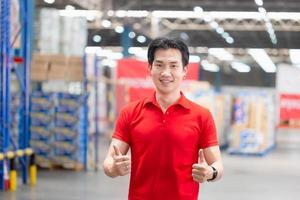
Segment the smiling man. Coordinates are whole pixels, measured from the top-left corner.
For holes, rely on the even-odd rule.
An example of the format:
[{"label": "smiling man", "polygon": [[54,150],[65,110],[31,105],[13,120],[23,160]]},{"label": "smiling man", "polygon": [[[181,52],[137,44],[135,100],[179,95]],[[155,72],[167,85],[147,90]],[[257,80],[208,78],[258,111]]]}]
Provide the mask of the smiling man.
[{"label": "smiling man", "polygon": [[[223,166],[217,139],[217,135],[214,121],[209,111],[201,106],[194,103],[187,99],[181,91],[180,86],[187,73],[187,68],[189,57],[188,47],[181,40],[164,38],[157,38],[150,43],[148,50],[148,55],[149,71],[156,89],[153,95],[132,103],[123,108],[117,121],[112,141],[105,160],[103,164],[104,172],[111,177],[123,176],[130,173],[130,184],[128,198],[130,200],[194,200],[198,199],[199,187],[200,183],[219,180],[223,174]],[[131,151],[131,159],[127,154],[130,147]]]}]

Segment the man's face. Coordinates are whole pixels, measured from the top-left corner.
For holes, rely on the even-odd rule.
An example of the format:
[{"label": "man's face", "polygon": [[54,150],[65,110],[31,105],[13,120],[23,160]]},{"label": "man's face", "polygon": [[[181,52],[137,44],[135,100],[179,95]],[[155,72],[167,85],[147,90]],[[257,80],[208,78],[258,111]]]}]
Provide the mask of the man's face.
[{"label": "man's face", "polygon": [[181,53],[179,50],[170,48],[172,49],[159,49],[155,52],[154,59],[154,60],[151,67],[150,65],[150,74],[156,87],[157,91],[158,92],[164,94],[170,94],[174,92],[178,92],[180,89],[180,85],[184,78],[187,72],[187,67],[184,67],[182,63],[182,58]]}]

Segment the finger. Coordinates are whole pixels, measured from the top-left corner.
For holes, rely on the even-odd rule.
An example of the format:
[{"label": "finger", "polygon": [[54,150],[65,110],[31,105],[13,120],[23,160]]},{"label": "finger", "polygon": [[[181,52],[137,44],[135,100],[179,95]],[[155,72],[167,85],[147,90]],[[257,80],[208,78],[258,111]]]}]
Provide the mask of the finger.
[{"label": "finger", "polygon": [[198,155],[199,154],[198,158],[198,162],[199,164],[204,163],[206,163],[205,157],[204,156],[203,149],[199,149]]},{"label": "finger", "polygon": [[119,156],[123,155],[122,154],[117,146],[113,145],[115,155]]},{"label": "finger", "polygon": [[126,166],[130,165],[130,161],[122,161],[120,162],[116,162],[116,165],[119,166]]},{"label": "finger", "polygon": [[114,158],[115,162],[121,162],[126,161],[130,161],[130,158],[127,156],[115,156]]}]

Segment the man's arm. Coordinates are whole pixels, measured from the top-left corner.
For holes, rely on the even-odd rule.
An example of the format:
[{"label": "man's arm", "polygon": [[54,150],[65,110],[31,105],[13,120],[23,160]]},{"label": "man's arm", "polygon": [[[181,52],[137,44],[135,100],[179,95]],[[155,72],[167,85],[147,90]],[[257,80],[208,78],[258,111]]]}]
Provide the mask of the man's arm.
[{"label": "man's arm", "polygon": [[198,163],[197,163],[192,166],[192,175],[194,180],[198,182],[202,183],[213,178],[213,168],[215,168],[217,172],[217,176],[211,181],[216,181],[222,178],[223,174],[223,165],[220,151],[219,146],[214,146],[204,149],[205,150],[200,149],[199,152]]},{"label": "man's arm", "polygon": [[129,145],[126,143],[120,140],[113,138],[110,145],[107,155],[103,163],[103,168],[106,175],[113,178],[119,176],[123,176],[129,173],[130,171],[131,164],[130,157],[126,155],[129,149]]},{"label": "man's arm", "polygon": [[[204,149],[204,156],[206,160],[208,165],[214,167],[217,171],[218,172],[217,177],[212,181],[216,181],[222,178],[223,174],[223,165],[220,151],[219,146],[214,146],[212,147],[211,147]],[[211,170],[210,177],[208,179],[212,178],[212,172]]]}]

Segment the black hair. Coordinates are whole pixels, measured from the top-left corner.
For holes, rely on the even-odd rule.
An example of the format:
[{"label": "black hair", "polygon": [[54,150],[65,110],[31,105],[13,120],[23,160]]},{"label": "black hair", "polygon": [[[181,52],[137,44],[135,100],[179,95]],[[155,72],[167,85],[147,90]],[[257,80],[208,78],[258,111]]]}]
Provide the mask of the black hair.
[{"label": "black hair", "polygon": [[160,37],[155,39],[149,44],[148,49],[148,56],[147,54],[149,64],[152,65],[154,58],[155,52],[160,49],[168,49],[172,48],[173,49],[177,49],[181,52],[182,58],[182,63],[184,67],[189,63],[189,51],[187,45],[181,40],[176,38],[168,39],[170,38]]}]

